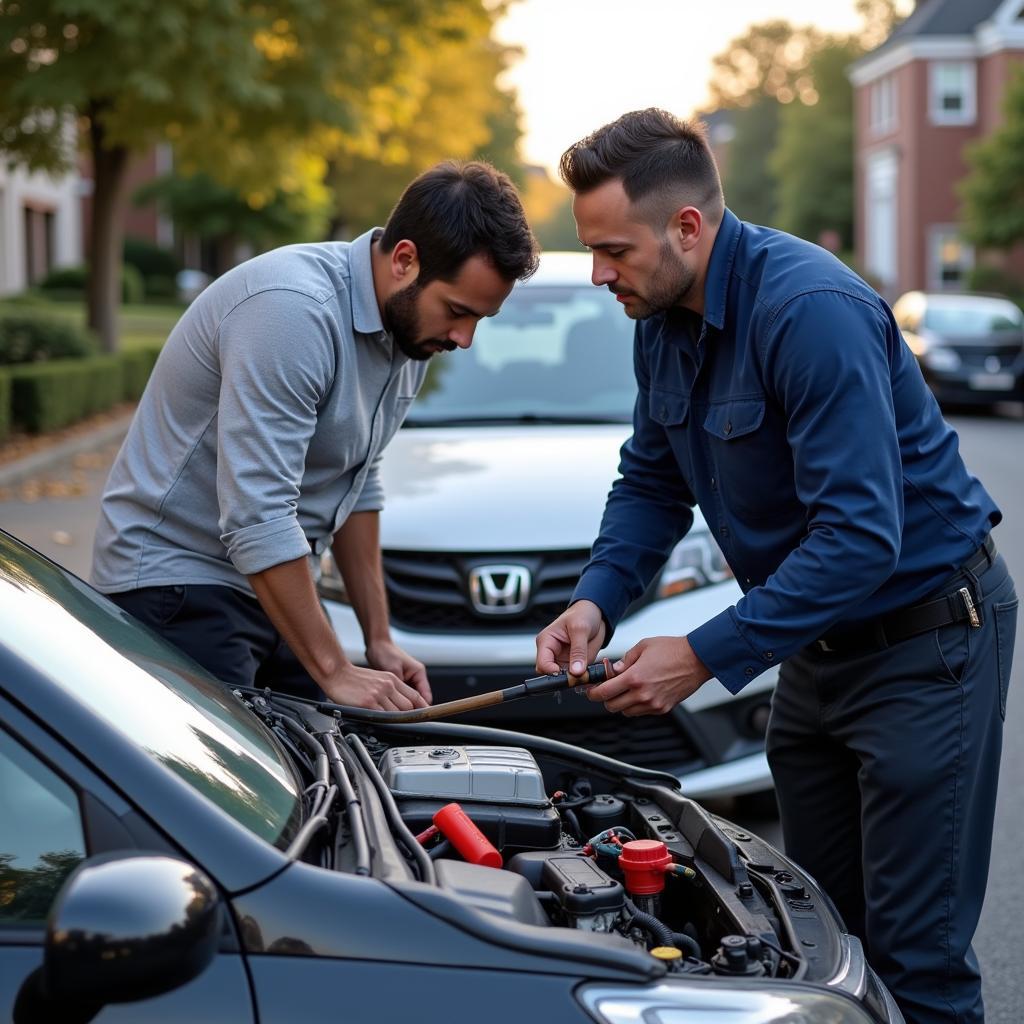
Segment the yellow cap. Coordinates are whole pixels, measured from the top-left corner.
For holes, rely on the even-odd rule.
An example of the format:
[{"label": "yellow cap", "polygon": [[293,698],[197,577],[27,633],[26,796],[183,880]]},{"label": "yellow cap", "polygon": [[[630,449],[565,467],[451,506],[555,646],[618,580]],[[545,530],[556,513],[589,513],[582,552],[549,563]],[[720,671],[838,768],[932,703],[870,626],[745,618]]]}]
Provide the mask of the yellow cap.
[{"label": "yellow cap", "polygon": [[675,961],[683,958],[683,954],[681,950],[676,947],[668,946],[660,946],[653,948],[649,951],[651,955],[660,960],[665,961]]}]

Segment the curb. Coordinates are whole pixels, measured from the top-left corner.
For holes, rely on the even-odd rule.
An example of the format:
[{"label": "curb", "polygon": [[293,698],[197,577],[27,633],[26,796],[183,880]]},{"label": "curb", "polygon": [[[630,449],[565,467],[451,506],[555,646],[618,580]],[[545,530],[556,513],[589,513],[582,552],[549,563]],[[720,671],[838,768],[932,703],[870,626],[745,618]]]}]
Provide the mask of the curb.
[{"label": "curb", "polygon": [[71,438],[25,457],[0,466],[0,487],[8,487],[47,470],[57,463],[84,452],[90,452],[122,437],[126,434],[135,410],[84,434]]}]

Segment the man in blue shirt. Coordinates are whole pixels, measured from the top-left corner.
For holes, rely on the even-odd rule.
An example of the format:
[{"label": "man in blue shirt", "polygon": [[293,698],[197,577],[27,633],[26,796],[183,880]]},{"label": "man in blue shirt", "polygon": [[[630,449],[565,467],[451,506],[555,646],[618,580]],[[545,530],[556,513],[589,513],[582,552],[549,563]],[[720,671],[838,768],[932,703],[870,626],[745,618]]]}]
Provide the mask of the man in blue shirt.
[{"label": "man in blue shirt", "polygon": [[734,693],[769,666],[782,663],[767,740],[787,850],[822,882],[912,1023],[983,1020],[979,971],[970,944],[980,914],[988,865],[1002,729],[1017,607],[1013,584],[988,535],[1002,514],[960,459],[956,434],[943,419],[883,300],[826,251],[786,234],[741,222],[726,208],[715,162],[701,130],[656,109],[630,113],[571,147],[561,158],[581,242],[594,253],[593,283],[615,292],[627,316],[637,320],[634,361],[638,387],[633,434],[624,446],[597,540],[568,610],[538,636],[538,671],[583,670],[689,528],[698,503],[745,594],[740,602],[683,636],[648,638],[624,654],[615,677],[588,694],[624,716],[665,713],[714,675]]}]

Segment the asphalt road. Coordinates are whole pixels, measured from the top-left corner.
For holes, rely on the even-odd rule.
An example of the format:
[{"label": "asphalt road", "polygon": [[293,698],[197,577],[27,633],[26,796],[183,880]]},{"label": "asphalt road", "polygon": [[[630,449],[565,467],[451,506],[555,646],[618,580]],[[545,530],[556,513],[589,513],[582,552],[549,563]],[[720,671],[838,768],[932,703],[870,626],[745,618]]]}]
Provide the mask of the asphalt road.
[{"label": "asphalt road", "polygon": [[[1024,974],[1019,965],[1018,933],[1024,920],[1024,889],[1020,877],[1024,839],[1024,698],[1019,692],[1024,674],[1024,629],[1018,621],[1018,646],[1007,709],[1000,793],[987,898],[975,945],[985,976],[986,1017],[989,1024],[1019,1024],[1024,1004]],[[33,480],[0,491],[0,525],[82,577],[88,576],[92,538],[97,518],[99,494],[117,445],[106,445],[102,450],[69,459]],[[1019,409],[1009,407],[999,415],[957,415],[948,417],[960,434],[962,455],[971,471],[981,479],[1004,511],[1004,521],[994,536],[1018,583],[1018,589],[1024,591],[1024,474],[1024,420]],[[775,843],[782,845],[777,821],[740,804],[718,808]]]}]

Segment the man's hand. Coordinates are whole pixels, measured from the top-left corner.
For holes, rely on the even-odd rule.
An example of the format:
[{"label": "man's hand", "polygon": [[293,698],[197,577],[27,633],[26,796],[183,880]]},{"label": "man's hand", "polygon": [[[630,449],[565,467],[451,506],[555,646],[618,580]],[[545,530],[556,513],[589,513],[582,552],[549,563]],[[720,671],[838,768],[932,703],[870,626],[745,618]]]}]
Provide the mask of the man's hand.
[{"label": "man's hand", "polygon": [[536,637],[537,653],[536,670],[546,674],[556,674],[564,671],[567,664],[570,674],[581,675],[588,664],[592,663],[603,644],[605,631],[601,610],[595,603],[585,600],[581,600],[573,604]]},{"label": "man's hand", "polygon": [[427,706],[427,701],[414,689],[393,673],[360,667],[347,662],[320,685],[331,701],[345,705],[387,711],[405,711]]},{"label": "man's hand", "polygon": [[370,642],[366,647],[366,658],[369,665],[373,668],[391,673],[416,690],[428,704],[432,701],[432,695],[425,666],[390,640]]},{"label": "man's hand", "polygon": [[591,700],[603,702],[607,710],[631,717],[667,713],[678,703],[693,694],[712,674],[696,655],[685,637],[657,637],[643,640],[627,652],[623,659],[612,666],[617,673],[611,680],[588,688],[586,696]]}]

